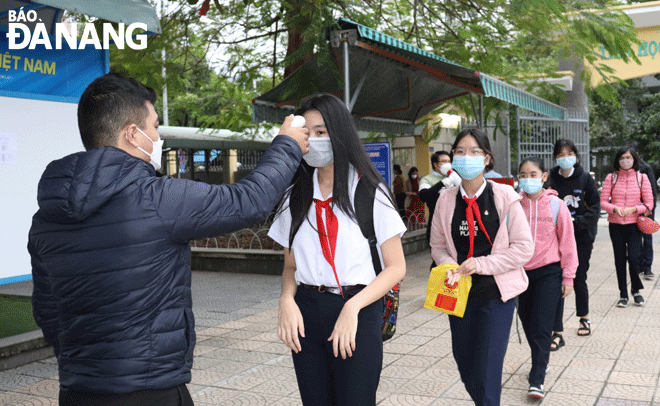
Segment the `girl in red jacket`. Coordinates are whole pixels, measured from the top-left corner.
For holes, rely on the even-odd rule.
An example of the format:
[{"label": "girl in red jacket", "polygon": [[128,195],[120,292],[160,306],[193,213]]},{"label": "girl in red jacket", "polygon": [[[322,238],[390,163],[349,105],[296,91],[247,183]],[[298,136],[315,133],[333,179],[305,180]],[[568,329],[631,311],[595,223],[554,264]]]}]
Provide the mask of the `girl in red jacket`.
[{"label": "girl in red jacket", "polygon": [[642,306],[645,300],[639,292],[643,287],[639,274],[639,259],[641,248],[641,233],[636,224],[639,216],[651,211],[653,207],[653,199],[652,188],[647,176],[639,172],[639,159],[636,150],[632,147],[624,147],[618,150],[613,163],[614,172],[606,177],[603,183],[600,199],[602,208],[608,213],[609,231],[613,246],[617,277],[620,293],[620,298],[617,303],[617,307],[627,307],[629,299],[627,291],[626,256],[628,259],[631,282],[631,291],[635,305]]},{"label": "girl in red jacket", "polygon": [[519,169],[519,175],[522,199],[521,203],[531,229],[534,245],[534,253],[532,259],[524,266],[529,282],[528,289],[519,296],[518,312],[532,353],[532,365],[529,375],[529,397],[543,398],[545,373],[548,364],[551,344],[551,335],[556,312],[560,299],[569,295],[573,289],[573,282],[578,264],[578,257],[573,225],[570,212],[563,200],[557,197],[557,190],[542,188],[548,177],[542,160],[536,156],[523,159]]}]

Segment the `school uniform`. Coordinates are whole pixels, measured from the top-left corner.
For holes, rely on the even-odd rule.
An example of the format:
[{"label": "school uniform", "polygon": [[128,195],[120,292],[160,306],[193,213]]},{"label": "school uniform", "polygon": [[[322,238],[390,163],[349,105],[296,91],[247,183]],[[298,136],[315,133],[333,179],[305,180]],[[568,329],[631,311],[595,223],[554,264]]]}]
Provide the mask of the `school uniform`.
[{"label": "school uniform", "polygon": [[515,297],[527,288],[527,278],[521,266],[531,258],[533,243],[529,229],[519,202],[520,198],[510,186],[485,181],[472,200],[468,198],[462,186],[446,189],[439,197],[433,219],[431,234],[432,257],[437,264],[452,263],[460,264],[470,257],[475,257],[476,271],[472,276],[473,285],[468,297],[465,313],[462,318],[449,315],[453,353],[465,388],[477,406],[500,405],[502,371],[515,307]]},{"label": "school uniform", "polygon": [[[291,217],[288,201],[284,202],[283,209],[270,228],[268,235],[281,245],[292,250],[296,263],[295,279],[298,286],[295,300],[302,314],[305,330],[305,337],[299,337],[302,351],[292,354],[302,401],[304,405],[375,405],[375,398],[381,371],[383,354],[382,331],[383,302],[378,300],[361,310],[358,316],[358,327],[356,337],[356,348],[352,356],[344,360],[333,355],[332,342],[327,341],[345,302],[374,280],[376,276],[373,266],[369,246],[357,223],[331,203],[332,194],[324,199],[319,188],[317,169],[313,175],[314,200],[306,217],[289,248],[289,236]],[[383,192],[377,188],[373,215],[379,255],[384,269],[380,244],[397,235],[402,236],[406,228],[397,211]],[[352,204],[358,181],[358,174],[352,167],[349,173],[349,190]],[[336,248],[333,259],[329,249],[336,237]],[[342,286],[343,299],[337,286]]]},{"label": "school uniform", "polygon": [[[531,386],[539,387],[544,384],[546,368],[549,360],[552,334],[555,317],[562,294],[562,285],[572,286],[579,263],[571,213],[565,203],[557,197],[557,190],[547,189],[534,201],[523,191],[521,204],[526,214],[535,244],[533,257],[524,267],[529,279],[529,288],[519,296],[518,313],[532,353],[532,365],[528,379]],[[555,198],[556,212],[553,212],[552,202]]]}]

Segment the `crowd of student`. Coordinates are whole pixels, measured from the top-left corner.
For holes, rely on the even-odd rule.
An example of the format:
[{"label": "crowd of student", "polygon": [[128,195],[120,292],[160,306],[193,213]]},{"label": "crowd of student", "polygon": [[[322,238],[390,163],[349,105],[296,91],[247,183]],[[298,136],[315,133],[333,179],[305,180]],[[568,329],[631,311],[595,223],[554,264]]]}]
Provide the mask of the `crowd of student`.
[{"label": "crowd of student", "polygon": [[303,405],[375,405],[383,358],[383,297],[405,277],[406,266],[401,239],[406,229],[400,213],[402,196],[410,199],[408,221],[425,222],[424,203],[430,208],[429,239],[434,264],[456,264],[447,274],[449,285],[468,274],[473,279],[464,317],[449,316],[453,354],[466,389],[476,405],[499,405],[503,364],[516,305],[532,354],[528,395],[541,399],[550,350],[563,346],[563,301],[574,289],[580,335],[591,334],[586,278],[601,207],[608,212],[620,292],[619,307],[628,305],[626,266],[628,260],[634,304],[642,305],[640,270],[651,279],[650,263],[640,262],[641,236],[635,220],[654,209],[652,186],[646,174],[639,174],[640,159],[632,146],[620,150],[599,197],[594,181],[583,169],[574,143],[560,139],[553,150],[558,165],[548,172],[538,157],[526,157],[519,165],[520,194],[510,186],[486,180],[495,162],[486,133],[474,128],[460,131],[450,151],[432,155],[433,172],[421,179],[412,167],[407,181],[395,180],[392,194],[362,147],[352,116],[342,101],[331,94],[307,96],[296,114],[304,116],[305,128],[293,128],[293,117],[288,117],[259,166],[246,178],[234,185],[208,185],[156,175],[161,155],[155,92],[132,79],[109,73],[91,83],[79,102],[79,125],[86,150],[50,163],[39,185],[39,208],[28,239],[33,268],[35,318],[59,359],[61,405],[193,405],[185,383],[190,383],[195,337],[190,288],[190,240],[240,229],[277,210],[269,235],[285,248],[277,335],[290,348]]}]

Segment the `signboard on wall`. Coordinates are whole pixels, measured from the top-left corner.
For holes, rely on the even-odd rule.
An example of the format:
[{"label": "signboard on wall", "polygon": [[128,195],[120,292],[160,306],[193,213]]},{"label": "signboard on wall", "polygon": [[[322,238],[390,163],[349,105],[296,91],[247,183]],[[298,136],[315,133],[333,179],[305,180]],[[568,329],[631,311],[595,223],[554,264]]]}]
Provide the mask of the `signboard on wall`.
[{"label": "signboard on wall", "polygon": [[384,179],[388,187],[392,188],[392,178],[391,173],[392,169],[391,154],[391,144],[388,142],[380,142],[376,143],[365,143],[364,146],[367,153],[373,163]]},{"label": "signboard on wall", "polygon": [[15,97],[43,100],[77,103],[86,86],[93,80],[109,71],[108,50],[96,49],[92,46],[80,50],[70,49],[65,41],[61,50],[31,49],[10,49],[5,33],[0,31],[0,96]]},{"label": "signboard on wall", "polygon": [[[626,63],[619,57],[608,54],[603,45],[595,52],[599,57],[599,62],[608,66],[614,70],[613,76],[625,80],[660,73],[660,26],[656,27],[646,27],[637,29],[640,44],[631,44],[631,48],[628,54],[637,56],[641,63],[638,65],[635,61],[631,59]],[[591,76],[592,85],[599,85],[602,81],[602,76],[594,71]]]}]

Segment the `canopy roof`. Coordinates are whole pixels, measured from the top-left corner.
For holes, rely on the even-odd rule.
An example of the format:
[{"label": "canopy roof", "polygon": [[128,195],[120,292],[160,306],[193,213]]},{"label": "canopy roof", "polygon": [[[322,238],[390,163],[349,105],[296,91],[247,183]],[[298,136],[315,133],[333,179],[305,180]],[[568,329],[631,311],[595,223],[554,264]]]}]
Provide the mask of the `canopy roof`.
[{"label": "canopy roof", "polygon": [[164,141],[165,148],[219,149],[222,150],[228,149],[247,150],[266,150],[270,146],[273,136],[272,134],[257,134],[251,137],[244,133],[227,130],[191,128],[192,127],[158,126],[158,132],[160,136]]},{"label": "canopy roof", "polygon": [[[274,88],[253,100],[254,121],[281,122],[299,103],[304,96],[320,92],[332,93],[346,101],[349,108],[355,117],[358,128],[365,131],[387,131],[412,133],[415,122],[449,99],[469,94],[493,97],[550,117],[565,119],[565,109],[481,72],[460,65],[357,23],[341,18],[334,28],[327,31],[326,36],[331,45],[330,60],[318,53]],[[347,81],[349,91],[344,90]]]},{"label": "canopy roof", "polygon": [[41,21],[45,23],[48,32],[52,32],[53,24],[61,21],[62,15],[62,9],[118,23],[124,23],[128,25],[139,22],[146,24],[148,33],[161,33],[160,21],[154,7],[146,0],[96,0],[92,1],[82,0],[40,0],[36,1],[0,0],[0,25],[7,25],[8,10],[18,10],[22,7],[23,11],[36,10]]}]

